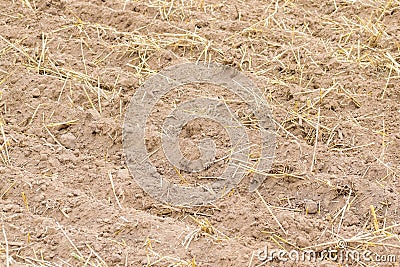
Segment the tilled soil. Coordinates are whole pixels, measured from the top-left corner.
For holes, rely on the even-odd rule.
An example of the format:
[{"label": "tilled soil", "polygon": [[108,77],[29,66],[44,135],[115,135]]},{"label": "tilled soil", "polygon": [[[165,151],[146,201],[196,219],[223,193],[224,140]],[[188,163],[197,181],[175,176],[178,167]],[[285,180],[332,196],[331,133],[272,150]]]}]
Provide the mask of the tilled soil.
[{"label": "tilled soil", "polygon": [[[400,1],[221,1],[208,0],[178,1],[36,1],[0,1],[0,211],[1,215],[0,266],[344,266],[398,266],[400,261],[399,172],[400,126]],[[137,88],[158,71],[180,63],[205,61],[224,64],[241,71],[257,84],[271,108],[276,128],[276,148],[274,162],[262,186],[252,193],[248,190],[251,173],[232,191],[213,204],[197,207],[176,207],[161,203],[143,191],[128,171],[124,157],[122,134],[125,111]],[[196,175],[173,169],[159,149],[162,118],[170,113],[176,103],[198,94],[193,91],[202,89],[185,86],[167,96],[156,107],[151,124],[146,130],[146,146],[156,167],[166,178],[175,183],[201,184]],[[196,120],[182,131],[181,145],[184,156],[195,158],[199,156],[198,141],[205,136],[215,139],[219,158],[224,157],[230,148],[223,128],[210,121]],[[318,256],[329,250],[358,253],[370,252],[366,257],[344,260],[339,258],[285,260],[291,251],[301,253],[311,249]],[[221,161],[199,175],[217,177],[226,165],[227,161]],[[274,250],[288,251],[286,255],[263,263],[263,257]],[[238,105],[235,111],[246,120]]]}]

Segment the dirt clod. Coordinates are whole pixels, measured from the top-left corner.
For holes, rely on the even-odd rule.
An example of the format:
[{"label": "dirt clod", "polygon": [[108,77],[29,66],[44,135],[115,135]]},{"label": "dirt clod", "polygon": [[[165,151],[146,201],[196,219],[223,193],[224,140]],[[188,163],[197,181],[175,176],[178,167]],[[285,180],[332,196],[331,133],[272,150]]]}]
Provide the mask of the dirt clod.
[{"label": "dirt clod", "polygon": [[32,96],[33,98],[37,98],[41,96],[41,94],[40,89],[36,88],[35,87],[32,91]]},{"label": "dirt clod", "polygon": [[66,148],[73,149],[76,147],[76,136],[71,133],[67,133],[60,136],[60,141]]},{"label": "dirt clod", "polygon": [[316,214],[318,212],[319,208],[318,203],[314,201],[310,200],[306,200],[308,201],[305,201],[305,207],[306,213],[311,214]]}]

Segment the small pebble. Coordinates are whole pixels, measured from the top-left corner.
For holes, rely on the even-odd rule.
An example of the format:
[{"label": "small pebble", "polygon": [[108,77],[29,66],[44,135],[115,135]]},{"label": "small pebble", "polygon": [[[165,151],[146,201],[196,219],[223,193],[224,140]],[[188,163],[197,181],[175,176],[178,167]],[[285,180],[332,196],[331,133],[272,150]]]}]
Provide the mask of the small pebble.
[{"label": "small pebble", "polygon": [[32,96],[33,98],[37,98],[40,97],[41,93],[39,89],[38,88],[34,88],[32,91]]},{"label": "small pebble", "polygon": [[44,153],[40,154],[40,160],[43,161],[47,161],[48,159],[48,155]]}]

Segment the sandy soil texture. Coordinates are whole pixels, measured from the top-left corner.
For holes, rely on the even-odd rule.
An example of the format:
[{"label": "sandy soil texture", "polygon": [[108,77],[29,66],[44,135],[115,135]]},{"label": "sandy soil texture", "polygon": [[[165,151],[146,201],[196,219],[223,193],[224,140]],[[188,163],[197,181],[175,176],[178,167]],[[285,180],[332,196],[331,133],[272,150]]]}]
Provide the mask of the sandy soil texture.
[{"label": "sandy soil texture", "polygon": [[[15,0],[0,3],[0,266],[336,266],[400,266],[400,153],[400,4],[399,0],[355,1],[285,1],[147,0],[143,1]],[[182,62],[217,62],[240,70],[257,84],[271,108],[276,129],[276,150],[273,165],[261,187],[255,192],[249,193],[250,172],[236,188],[213,204],[196,207],[177,207],[160,203],[141,189],[127,169],[122,144],[122,132],[125,113],[130,100],[140,85],[160,70]],[[179,103],[193,96],[224,93],[222,89],[198,86],[184,86],[170,93],[157,104],[146,130],[146,146],[159,173],[174,183],[200,184],[208,181],[172,167],[159,149],[162,119]],[[218,158],[227,157],[199,174],[204,177],[215,177],[221,174],[229,159],[229,138],[221,126],[206,120],[197,120],[185,126],[180,139],[183,154],[192,159],[199,157],[198,142],[204,136],[215,139]],[[242,104],[232,101],[233,110],[244,121],[251,121],[251,115]],[[266,257],[278,249],[286,253],[265,262]],[[315,252],[317,260],[302,258],[304,251]],[[257,130],[250,122],[247,128],[257,142]],[[346,259],[338,254],[347,252],[360,256]],[[332,256],[319,259],[326,251],[339,253]],[[301,255],[297,262],[289,259],[297,254]],[[257,159],[256,149],[248,156]]]}]

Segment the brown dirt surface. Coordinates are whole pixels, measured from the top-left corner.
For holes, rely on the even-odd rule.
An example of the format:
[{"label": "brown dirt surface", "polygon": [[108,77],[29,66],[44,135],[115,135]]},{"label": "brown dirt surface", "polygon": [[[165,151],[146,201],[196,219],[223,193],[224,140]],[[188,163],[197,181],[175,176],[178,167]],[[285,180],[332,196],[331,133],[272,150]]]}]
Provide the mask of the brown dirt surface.
[{"label": "brown dirt surface", "polygon": [[[400,84],[400,4],[398,0],[380,1],[284,1],[148,0],[142,1],[17,0],[0,2],[0,266],[346,266],[399,266],[400,258]],[[251,173],[235,189],[213,204],[197,207],[176,207],[160,203],[141,189],[127,169],[122,146],[122,131],[125,111],[137,88],[158,71],[180,63],[197,61],[216,62],[240,70],[257,84],[271,108],[276,126],[276,151],[274,161],[265,181],[256,192],[248,192]],[[199,156],[198,141],[202,136],[214,137],[218,150],[217,157],[224,157],[229,149],[229,139],[224,129],[212,122],[199,120],[185,126],[180,139],[183,153],[193,160]],[[294,251],[314,250],[318,255],[327,250],[370,252],[369,256],[342,262],[329,257],[315,262],[309,260],[285,261],[276,257],[269,262],[261,261],[264,249]],[[160,124],[176,102],[195,95],[196,88],[186,86],[181,100],[177,89],[160,102],[153,114],[154,123],[146,129],[146,145],[150,153],[160,146]],[[175,183],[203,183],[197,177],[171,168],[162,153],[153,153],[151,160],[164,177]],[[225,160],[200,174],[204,176],[218,176],[226,165]],[[236,113],[246,119],[248,114],[237,104]]]}]

